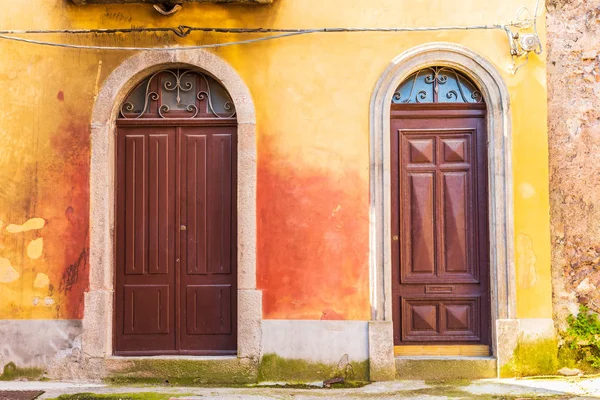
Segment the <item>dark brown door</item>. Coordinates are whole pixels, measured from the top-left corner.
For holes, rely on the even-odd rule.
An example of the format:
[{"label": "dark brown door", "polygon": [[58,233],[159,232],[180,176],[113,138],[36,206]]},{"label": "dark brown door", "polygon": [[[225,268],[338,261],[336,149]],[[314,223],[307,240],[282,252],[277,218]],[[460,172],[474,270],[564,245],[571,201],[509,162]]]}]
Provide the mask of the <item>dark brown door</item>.
[{"label": "dark brown door", "polygon": [[487,167],[485,117],[485,104],[442,104],[414,105],[392,105],[391,136],[391,154],[393,295],[394,344],[399,345],[434,343],[445,344],[489,344],[490,329],[488,236],[487,219]]},{"label": "dark brown door", "polygon": [[237,337],[236,198],[236,127],[217,123],[202,126],[170,120],[162,123],[144,120],[120,120],[117,132],[117,185],[116,224],[115,355],[199,354],[235,354]]}]

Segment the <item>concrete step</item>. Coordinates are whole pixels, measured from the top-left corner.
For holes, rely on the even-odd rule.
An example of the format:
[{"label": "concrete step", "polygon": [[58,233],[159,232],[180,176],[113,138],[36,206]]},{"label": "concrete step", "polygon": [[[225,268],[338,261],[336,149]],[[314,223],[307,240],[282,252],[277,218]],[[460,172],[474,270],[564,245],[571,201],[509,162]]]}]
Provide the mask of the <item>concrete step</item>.
[{"label": "concrete step", "polygon": [[442,379],[472,379],[497,378],[497,367],[495,357],[468,357],[446,356],[400,356],[395,358],[396,372],[396,379],[403,379],[435,380]]}]

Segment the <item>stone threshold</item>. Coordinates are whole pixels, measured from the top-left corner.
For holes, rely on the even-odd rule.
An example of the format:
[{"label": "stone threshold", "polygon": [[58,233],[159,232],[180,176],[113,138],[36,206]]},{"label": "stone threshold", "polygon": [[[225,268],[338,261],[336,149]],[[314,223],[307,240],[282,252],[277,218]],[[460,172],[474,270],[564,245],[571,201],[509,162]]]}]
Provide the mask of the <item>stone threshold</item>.
[{"label": "stone threshold", "polygon": [[442,380],[459,379],[476,379],[495,378],[498,376],[497,367],[497,361],[495,357],[473,356],[401,356],[395,357],[396,375],[396,379]]}]

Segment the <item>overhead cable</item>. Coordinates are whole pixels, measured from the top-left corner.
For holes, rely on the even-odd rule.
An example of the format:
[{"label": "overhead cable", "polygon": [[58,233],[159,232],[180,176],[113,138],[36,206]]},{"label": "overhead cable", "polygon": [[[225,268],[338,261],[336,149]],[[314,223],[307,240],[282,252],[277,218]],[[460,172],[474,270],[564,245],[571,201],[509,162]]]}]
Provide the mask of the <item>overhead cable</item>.
[{"label": "overhead cable", "polygon": [[[54,47],[81,49],[116,51],[173,51],[223,47],[235,45],[246,44],[294,36],[317,33],[346,33],[369,32],[414,32],[460,30],[505,30],[510,26],[520,26],[524,21],[507,24],[456,26],[424,27],[374,28],[318,28],[314,29],[244,28],[227,28],[197,27],[182,25],[177,27],[155,28],[90,29],[40,30],[0,30],[0,39]],[[279,33],[274,35],[238,41],[209,44],[186,46],[144,47],[133,47],[82,45],[44,41],[19,37],[12,35],[37,34],[100,34],[117,33],[170,32],[180,37],[185,37],[195,31],[204,32],[245,34],[254,33],[262,34],[269,33]]]}]

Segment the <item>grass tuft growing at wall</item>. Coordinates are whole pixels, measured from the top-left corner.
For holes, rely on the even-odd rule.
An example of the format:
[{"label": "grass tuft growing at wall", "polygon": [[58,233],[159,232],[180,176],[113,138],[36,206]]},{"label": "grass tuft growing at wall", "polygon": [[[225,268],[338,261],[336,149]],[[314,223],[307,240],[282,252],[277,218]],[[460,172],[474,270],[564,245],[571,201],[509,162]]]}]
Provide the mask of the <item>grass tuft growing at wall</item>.
[{"label": "grass tuft growing at wall", "polygon": [[13,362],[10,362],[5,365],[2,373],[0,376],[0,381],[25,380],[38,380],[42,379],[45,371],[40,368],[20,368],[16,366]]}]

